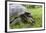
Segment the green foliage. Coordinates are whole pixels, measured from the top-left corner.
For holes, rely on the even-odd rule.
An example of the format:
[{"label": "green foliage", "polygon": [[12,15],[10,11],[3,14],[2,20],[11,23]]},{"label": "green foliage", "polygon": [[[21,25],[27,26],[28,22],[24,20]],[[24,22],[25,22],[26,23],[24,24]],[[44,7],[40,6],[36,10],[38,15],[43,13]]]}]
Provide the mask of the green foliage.
[{"label": "green foliage", "polygon": [[27,8],[39,8],[43,6],[39,5],[24,5],[23,3],[23,7],[24,6]]},{"label": "green foliage", "polygon": [[[39,5],[36,9],[34,5],[34,7],[32,6],[26,5],[25,7],[27,8],[28,12],[30,12],[32,15],[35,21],[34,25],[30,25],[32,24],[30,22],[26,23],[18,23],[11,25],[13,24],[10,24],[10,28],[13,28],[11,29],[16,28],[32,28],[30,27],[35,28],[43,27],[42,26],[42,7],[40,6],[39,8]],[[34,8],[31,8],[32,7]]]}]

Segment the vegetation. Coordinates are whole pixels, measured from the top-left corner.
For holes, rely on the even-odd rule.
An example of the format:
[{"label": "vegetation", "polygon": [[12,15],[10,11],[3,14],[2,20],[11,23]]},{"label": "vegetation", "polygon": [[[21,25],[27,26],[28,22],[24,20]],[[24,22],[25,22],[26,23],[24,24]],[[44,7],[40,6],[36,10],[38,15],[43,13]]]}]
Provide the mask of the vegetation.
[{"label": "vegetation", "polygon": [[42,6],[40,4],[39,6],[37,5],[38,6],[32,5],[23,5],[27,8],[28,12],[30,12],[31,13],[35,21],[34,25],[31,25],[31,23],[24,23],[26,24],[22,23],[18,23],[11,25],[13,24],[10,24],[10,28],[13,28],[11,29],[15,28],[19,29],[17,28],[37,28],[42,27]]}]

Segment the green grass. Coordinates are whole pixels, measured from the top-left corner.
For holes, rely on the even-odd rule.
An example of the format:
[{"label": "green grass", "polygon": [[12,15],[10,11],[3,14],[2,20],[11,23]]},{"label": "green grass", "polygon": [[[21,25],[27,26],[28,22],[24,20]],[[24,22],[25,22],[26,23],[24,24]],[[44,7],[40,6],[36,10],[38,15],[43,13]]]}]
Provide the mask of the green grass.
[{"label": "green grass", "polygon": [[[32,11],[32,15],[35,21],[35,23],[33,27],[37,28],[35,27],[41,27],[42,25],[42,8],[34,8],[36,9],[31,9]],[[30,9],[29,8],[29,10],[30,10]]]},{"label": "green grass", "polygon": [[11,25],[13,24],[10,24],[10,28],[14,29],[17,28],[17,29],[20,28],[37,28],[42,27],[42,8],[40,7],[38,8],[27,8],[28,12],[30,12],[32,15],[35,21],[34,25],[31,25],[31,23],[25,23],[27,24],[22,23],[18,24],[20,23],[15,24]]}]

